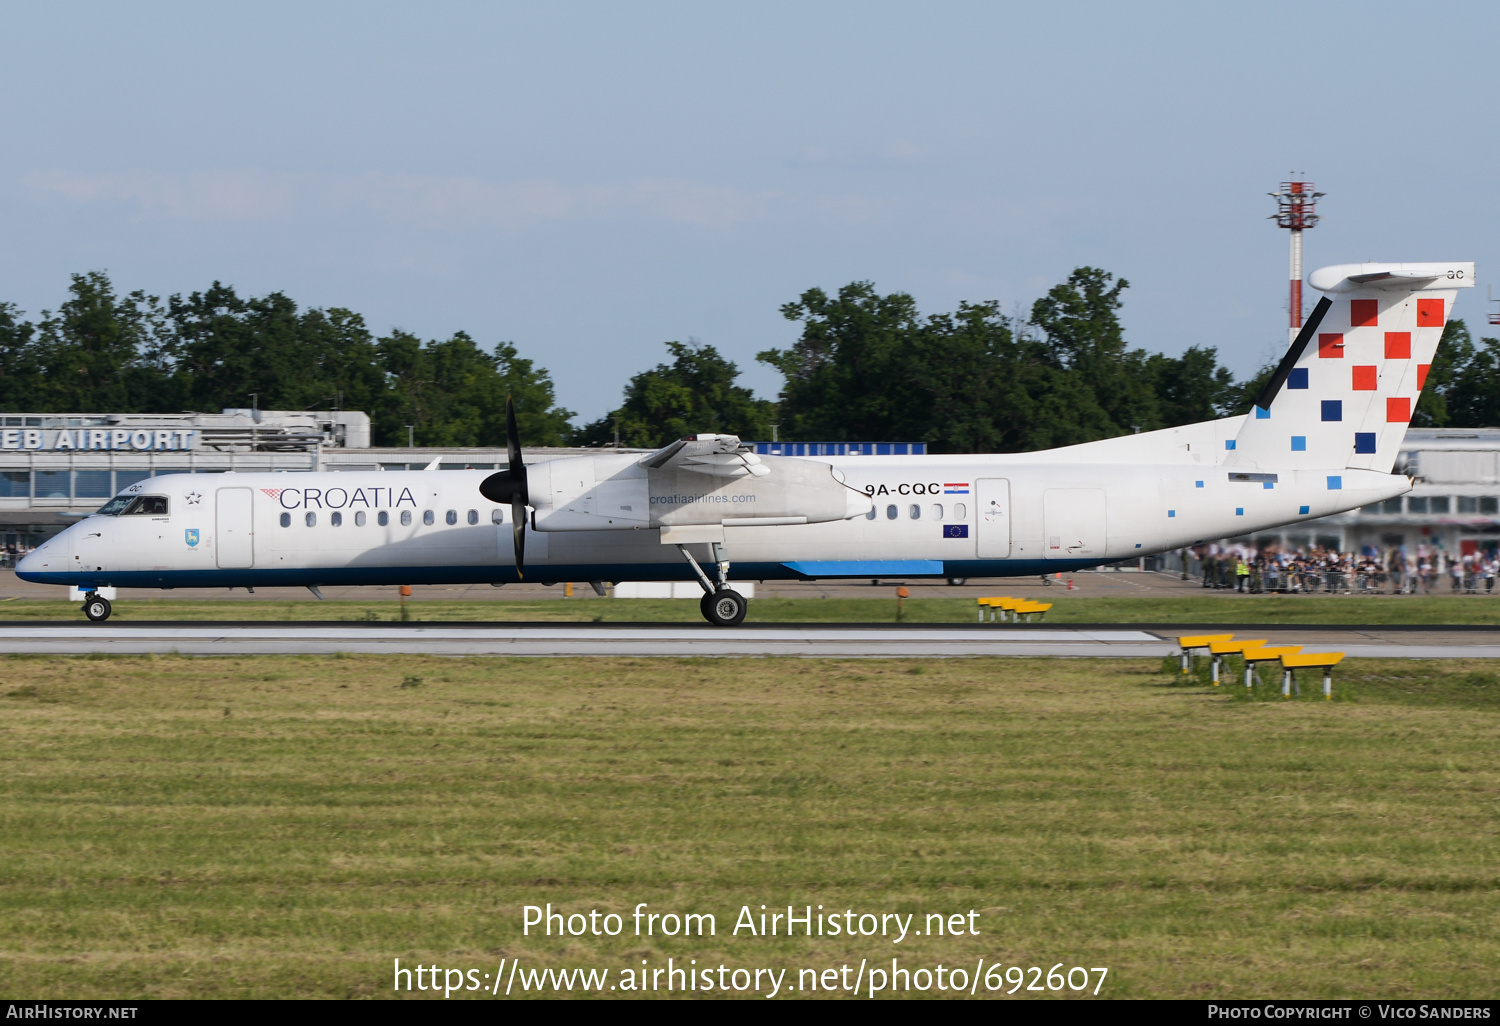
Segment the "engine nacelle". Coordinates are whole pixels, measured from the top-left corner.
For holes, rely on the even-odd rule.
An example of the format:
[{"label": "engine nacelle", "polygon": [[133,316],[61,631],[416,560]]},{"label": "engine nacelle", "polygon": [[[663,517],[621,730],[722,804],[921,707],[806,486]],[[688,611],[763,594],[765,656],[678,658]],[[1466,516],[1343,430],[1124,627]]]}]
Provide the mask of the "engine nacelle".
[{"label": "engine nacelle", "polygon": [[534,527],[545,532],[616,530],[708,525],[777,525],[837,521],[864,515],[873,507],[869,496],[845,484],[836,469],[826,464],[788,457],[760,457],[747,453],[716,453],[686,458],[655,469],[644,465],[639,455],[619,454],[563,458],[527,466]]}]

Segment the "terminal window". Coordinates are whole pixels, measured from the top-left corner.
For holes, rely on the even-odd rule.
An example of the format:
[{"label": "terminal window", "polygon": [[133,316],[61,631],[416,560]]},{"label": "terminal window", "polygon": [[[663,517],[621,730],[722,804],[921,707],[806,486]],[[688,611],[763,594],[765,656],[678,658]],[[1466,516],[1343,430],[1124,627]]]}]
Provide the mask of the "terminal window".
[{"label": "terminal window", "polygon": [[69,498],[71,489],[71,472],[66,470],[59,471],[35,471],[35,497],[40,498]]},{"label": "terminal window", "polygon": [[1410,496],[1407,501],[1407,512],[1414,514],[1425,514],[1429,512],[1429,505],[1427,497]]},{"label": "terminal window", "polygon": [[114,494],[111,484],[111,470],[79,470],[74,472],[74,496],[79,497],[87,497],[91,498],[106,497]]},{"label": "terminal window", "polygon": [[0,472],[0,497],[7,498],[29,498],[31,493],[31,475],[29,471],[22,472]]}]

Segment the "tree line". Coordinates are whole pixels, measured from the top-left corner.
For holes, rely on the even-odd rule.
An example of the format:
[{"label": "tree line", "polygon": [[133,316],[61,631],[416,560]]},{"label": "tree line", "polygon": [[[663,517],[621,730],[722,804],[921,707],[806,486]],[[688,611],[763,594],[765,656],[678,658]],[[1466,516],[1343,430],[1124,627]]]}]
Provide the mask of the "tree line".
[{"label": "tree line", "polygon": [[[1005,315],[996,302],[961,303],[956,311],[923,315],[908,293],[881,294],[871,282],[853,282],[832,295],[814,287],[780,309],[802,331],[790,348],[763,350],[756,359],[780,371],[785,383],[777,400],[761,398],[740,383],[738,366],[701,341],[667,342],[667,360],[630,378],[618,407],[596,421],[574,428],[572,412],[558,406],[550,374],[506,341],[486,349],[465,332],[430,341],[399,329],[377,338],[359,314],[345,308],[301,308],[282,292],[248,298],[217,282],[204,291],[162,300],[139,291],[120,296],[102,271],[72,276],[67,300],[32,323],[12,304],[0,302],[0,410],[37,412],[179,412],[259,405],[262,409],[359,409],[371,414],[374,445],[404,446],[409,424],[418,446],[491,446],[504,444],[504,397],[513,395],[524,444],[656,447],[690,432],[724,432],[764,441],[776,430],[782,440],[922,441],[934,452],[1028,451],[1245,413],[1272,368],[1238,383],[1211,347],[1192,346],[1177,358],[1127,346],[1119,315],[1128,282],[1100,269],[1082,266],[1033,304],[1029,316]],[[1500,339],[1473,340],[1462,320],[1448,327],[1412,422],[1432,426],[1473,427],[1500,423]]]}]

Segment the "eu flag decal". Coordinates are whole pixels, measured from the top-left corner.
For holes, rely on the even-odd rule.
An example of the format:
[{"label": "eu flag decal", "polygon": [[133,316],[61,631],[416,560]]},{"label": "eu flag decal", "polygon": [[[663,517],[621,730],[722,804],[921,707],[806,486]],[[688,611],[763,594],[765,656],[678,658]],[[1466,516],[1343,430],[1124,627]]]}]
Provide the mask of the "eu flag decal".
[{"label": "eu flag decal", "polygon": [[968,524],[949,524],[943,526],[943,537],[948,538],[968,538]]},{"label": "eu flag decal", "polygon": [[200,533],[199,529],[185,529],[185,538],[186,544],[190,547],[195,547],[199,544],[200,538]]},{"label": "eu flag decal", "polygon": [[944,483],[944,494],[969,494],[969,483]]}]

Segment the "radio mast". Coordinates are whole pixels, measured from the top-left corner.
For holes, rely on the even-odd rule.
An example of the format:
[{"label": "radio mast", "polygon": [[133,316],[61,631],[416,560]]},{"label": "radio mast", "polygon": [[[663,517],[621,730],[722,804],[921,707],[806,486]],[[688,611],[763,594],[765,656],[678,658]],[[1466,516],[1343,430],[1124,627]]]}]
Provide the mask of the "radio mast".
[{"label": "radio mast", "polygon": [[1302,180],[1282,182],[1279,192],[1269,194],[1277,203],[1277,213],[1271,216],[1279,227],[1290,230],[1290,267],[1289,340],[1295,340],[1302,324],[1302,231],[1316,226],[1320,218],[1315,212],[1316,201],[1325,194],[1314,191],[1314,182]]}]

